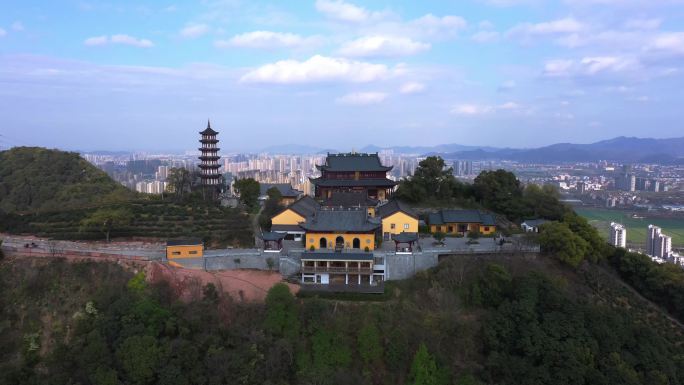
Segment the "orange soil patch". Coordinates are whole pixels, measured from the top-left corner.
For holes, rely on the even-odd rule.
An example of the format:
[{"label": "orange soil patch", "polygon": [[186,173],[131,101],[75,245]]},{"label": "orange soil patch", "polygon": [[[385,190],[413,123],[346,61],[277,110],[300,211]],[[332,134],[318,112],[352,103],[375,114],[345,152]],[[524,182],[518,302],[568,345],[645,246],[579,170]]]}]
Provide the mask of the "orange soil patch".
[{"label": "orange soil patch", "polygon": [[[151,282],[167,281],[179,299],[186,301],[198,300],[202,298],[203,287],[209,283],[213,283],[219,292],[226,293],[236,300],[247,302],[263,302],[268,290],[277,283],[284,282],[280,273],[256,270],[242,270],[208,271],[173,267],[156,262],[148,264],[147,273],[147,279]],[[299,289],[298,285],[286,283],[290,288],[291,292],[296,293]]]}]

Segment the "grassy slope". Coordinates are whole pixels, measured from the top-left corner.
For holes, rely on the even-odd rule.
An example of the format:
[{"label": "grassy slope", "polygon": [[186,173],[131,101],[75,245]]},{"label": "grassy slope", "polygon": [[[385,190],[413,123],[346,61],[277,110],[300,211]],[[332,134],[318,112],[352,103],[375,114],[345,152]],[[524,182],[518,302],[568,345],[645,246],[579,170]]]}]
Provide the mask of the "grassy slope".
[{"label": "grassy slope", "polygon": [[627,227],[627,242],[633,244],[644,245],[646,240],[647,228],[649,224],[653,224],[662,228],[664,233],[672,237],[673,246],[681,247],[684,246],[684,218],[680,219],[660,218],[646,218],[640,219],[632,218],[630,212],[595,208],[575,208],[576,212],[587,219],[590,223],[598,229],[602,236],[608,238],[608,232],[611,221],[621,223]]}]

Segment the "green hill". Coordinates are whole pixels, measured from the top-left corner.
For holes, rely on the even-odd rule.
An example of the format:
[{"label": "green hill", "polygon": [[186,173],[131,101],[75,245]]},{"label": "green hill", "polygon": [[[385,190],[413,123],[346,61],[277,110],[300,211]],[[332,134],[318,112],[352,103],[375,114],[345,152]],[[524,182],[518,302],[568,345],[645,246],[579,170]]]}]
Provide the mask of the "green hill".
[{"label": "green hill", "polygon": [[114,181],[105,173],[83,159],[77,153],[34,147],[16,147],[9,150],[0,152],[0,210],[7,212],[33,212],[77,208],[127,199],[135,194]]},{"label": "green hill", "polygon": [[[108,234],[113,238],[141,237],[166,239],[178,237],[201,237],[209,247],[228,246],[252,247],[254,240],[249,218],[242,210],[218,207],[205,201],[199,195],[189,196],[185,201],[177,201],[172,198],[136,193],[115,182],[105,173],[92,165],[75,153],[31,147],[21,147],[0,152],[0,232],[31,234],[43,237],[72,240],[105,239]],[[111,218],[111,225],[105,230],[102,225],[104,218]]]},{"label": "green hill", "polygon": [[241,303],[218,292],[214,286],[198,287],[196,300],[182,305],[175,299],[173,285],[148,286],[142,278],[113,263],[19,260],[0,262],[0,383],[55,384],[411,384],[681,384],[684,373],[684,338],[681,325],[625,285],[607,265],[586,264],[576,271],[549,258],[527,259],[505,256],[494,258],[468,257],[443,260],[438,267],[406,281],[387,283],[387,294],[370,302],[292,296],[282,284],[270,290],[265,304]]}]

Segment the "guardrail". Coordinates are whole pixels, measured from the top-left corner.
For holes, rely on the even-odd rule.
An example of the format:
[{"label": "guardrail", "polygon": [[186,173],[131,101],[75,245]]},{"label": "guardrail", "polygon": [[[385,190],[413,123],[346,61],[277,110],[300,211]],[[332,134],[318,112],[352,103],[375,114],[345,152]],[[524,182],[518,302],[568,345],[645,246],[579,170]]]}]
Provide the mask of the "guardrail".
[{"label": "guardrail", "polygon": [[347,267],[318,267],[304,266],[301,270],[305,273],[350,273],[355,274],[353,273],[359,274],[357,273],[366,274],[371,274],[373,269],[371,268]]}]

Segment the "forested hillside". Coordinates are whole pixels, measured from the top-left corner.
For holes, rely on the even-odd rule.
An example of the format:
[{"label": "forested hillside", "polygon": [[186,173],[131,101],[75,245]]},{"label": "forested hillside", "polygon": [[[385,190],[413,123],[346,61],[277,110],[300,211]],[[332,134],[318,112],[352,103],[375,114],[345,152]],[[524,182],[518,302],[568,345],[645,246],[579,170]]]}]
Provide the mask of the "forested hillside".
[{"label": "forested hillside", "polygon": [[409,280],[389,284],[388,294],[373,301],[354,302],[331,299],[293,297],[283,284],[270,290],[265,304],[242,304],[219,293],[214,286],[205,286],[202,300],[187,304],[177,303],[170,287],[146,285],[142,275],[125,271],[115,264],[50,262],[25,260],[4,262],[0,266],[0,383],[17,384],[486,384],[680,384],[684,369],[683,329],[619,281],[606,267],[588,263],[575,270],[555,260],[503,257],[494,259],[462,258],[443,261],[438,267]]},{"label": "forested hillside", "polygon": [[9,150],[0,152],[0,210],[7,212],[27,212],[75,208],[129,199],[135,194],[114,181],[105,173],[83,159],[77,153],[34,147],[16,147]]}]

